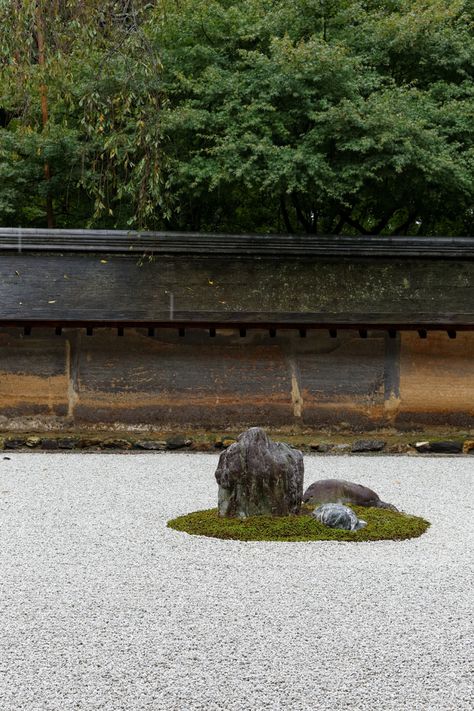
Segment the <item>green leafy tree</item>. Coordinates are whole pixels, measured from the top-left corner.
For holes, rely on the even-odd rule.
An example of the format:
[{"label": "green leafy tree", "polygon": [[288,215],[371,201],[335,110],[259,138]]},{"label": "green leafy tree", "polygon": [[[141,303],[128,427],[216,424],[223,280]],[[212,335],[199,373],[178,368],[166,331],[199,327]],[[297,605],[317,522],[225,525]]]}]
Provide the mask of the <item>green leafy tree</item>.
[{"label": "green leafy tree", "polygon": [[171,191],[180,209],[169,225],[178,227],[270,231],[283,227],[290,232],[407,233],[468,232],[472,225],[473,177],[473,24],[472,3],[404,0],[397,2],[318,2],[297,0],[293,3],[247,0],[238,3],[196,0],[185,2],[167,2],[156,40],[162,47],[164,81],[169,101],[162,119],[169,159]]},{"label": "green leafy tree", "polygon": [[0,193],[0,220],[6,223],[155,228],[220,231],[392,234],[465,234],[472,233],[474,185],[474,4],[472,0],[195,0],[62,0],[0,0]]},{"label": "green leafy tree", "polygon": [[0,1],[0,105],[2,109],[3,128],[0,132],[0,179],[5,187],[0,190],[0,213],[5,221],[40,224],[46,219],[50,226],[95,224],[103,226],[139,225],[159,214],[163,192],[160,188],[162,158],[158,116],[161,100],[159,55],[147,39],[146,31],[151,9],[150,3],[127,0],[102,2],[95,0],[64,0],[57,2],[42,0]]}]

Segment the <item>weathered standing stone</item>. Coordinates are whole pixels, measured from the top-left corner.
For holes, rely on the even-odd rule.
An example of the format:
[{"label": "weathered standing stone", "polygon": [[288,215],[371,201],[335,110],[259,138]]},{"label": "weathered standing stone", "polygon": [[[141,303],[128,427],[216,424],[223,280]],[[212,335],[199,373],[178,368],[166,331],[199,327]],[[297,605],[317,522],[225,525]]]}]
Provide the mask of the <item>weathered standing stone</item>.
[{"label": "weathered standing stone", "polygon": [[249,516],[269,514],[282,515],[295,514],[299,512],[302,498],[304,469],[302,453],[281,442],[272,442],[261,428],[254,427],[241,434],[236,442],[228,447],[220,456],[219,462],[215,475],[219,485],[218,506],[220,516],[245,518]]}]

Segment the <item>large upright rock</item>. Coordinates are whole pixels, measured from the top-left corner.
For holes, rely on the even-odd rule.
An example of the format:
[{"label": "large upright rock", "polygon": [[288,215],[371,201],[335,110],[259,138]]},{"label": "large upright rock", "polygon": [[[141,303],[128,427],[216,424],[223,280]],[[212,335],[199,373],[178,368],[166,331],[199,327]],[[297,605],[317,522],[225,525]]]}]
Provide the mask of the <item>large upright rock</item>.
[{"label": "large upright rock", "polygon": [[220,516],[245,518],[249,516],[268,514],[282,515],[295,514],[299,512],[302,499],[304,467],[302,453],[281,442],[272,442],[262,429],[254,427],[241,434],[236,442],[230,446],[221,454],[215,476],[219,485],[218,506]]}]

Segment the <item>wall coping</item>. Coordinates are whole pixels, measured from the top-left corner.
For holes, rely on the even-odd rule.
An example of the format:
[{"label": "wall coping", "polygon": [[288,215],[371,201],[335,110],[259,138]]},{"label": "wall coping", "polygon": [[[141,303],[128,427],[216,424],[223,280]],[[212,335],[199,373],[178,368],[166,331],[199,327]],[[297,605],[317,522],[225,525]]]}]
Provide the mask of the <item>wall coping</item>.
[{"label": "wall coping", "polygon": [[256,235],[246,234],[213,234],[186,232],[146,232],[99,230],[55,230],[13,227],[0,229],[0,252],[56,252],[185,255],[201,255],[205,256],[220,255],[247,257],[259,256],[282,259],[290,258],[327,257],[373,258],[384,257],[410,260],[415,258],[430,259],[454,259],[469,260],[474,259],[474,237],[468,236],[451,237],[375,236]]}]

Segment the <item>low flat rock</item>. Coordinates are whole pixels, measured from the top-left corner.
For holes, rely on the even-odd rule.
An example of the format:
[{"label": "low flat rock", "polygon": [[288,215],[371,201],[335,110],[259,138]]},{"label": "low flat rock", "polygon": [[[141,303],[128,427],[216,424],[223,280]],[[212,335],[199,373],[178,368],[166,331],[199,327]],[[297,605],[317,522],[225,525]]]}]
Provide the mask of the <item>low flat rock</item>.
[{"label": "low flat rock", "polygon": [[387,443],[383,440],[367,439],[365,440],[358,440],[354,442],[351,448],[351,452],[356,453],[371,452],[375,452],[382,451]]},{"label": "low flat rock", "polygon": [[166,448],[170,450],[176,450],[186,448],[192,444],[192,440],[180,435],[169,437],[166,441]]},{"label": "low flat rock", "polygon": [[161,451],[166,449],[167,445],[166,441],[150,440],[141,440],[134,443],[135,448],[150,451]]},{"label": "low flat rock", "polygon": [[377,493],[371,489],[360,484],[340,479],[324,479],[315,482],[308,487],[304,493],[303,498],[303,503],[317,504],[332,503],[343,504],[347,503],[362,506],[382,508],[393,510],[397,510],[393,505],[382,501]]},{"label": "low flat rock", "polygon": [[463,442],[455,440],[444,440],[442,441],[428,441],[418,442],[414,444],[415,449],[420,453],[454,454],[462,453],[463,449]]}]

